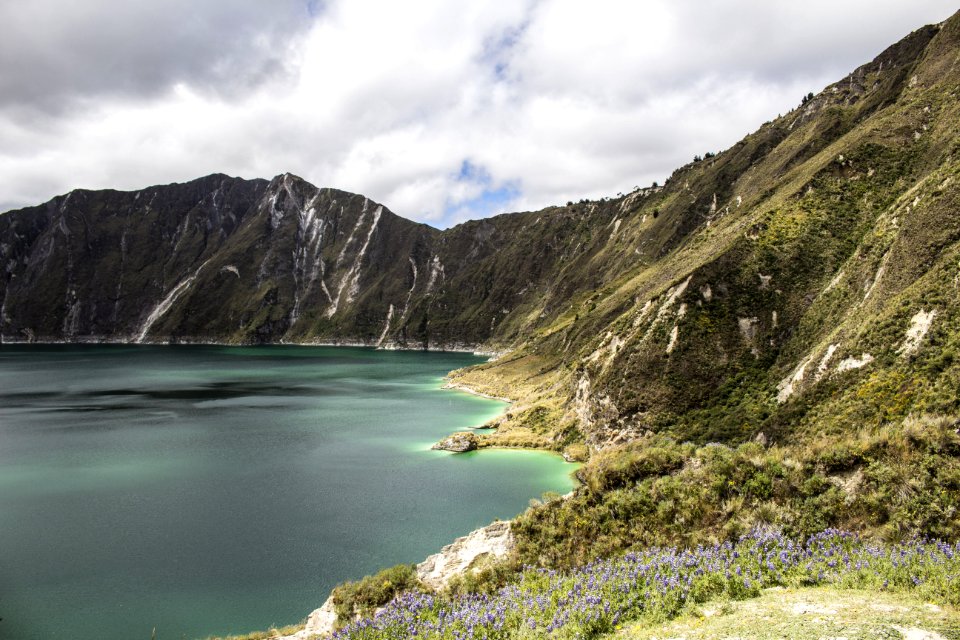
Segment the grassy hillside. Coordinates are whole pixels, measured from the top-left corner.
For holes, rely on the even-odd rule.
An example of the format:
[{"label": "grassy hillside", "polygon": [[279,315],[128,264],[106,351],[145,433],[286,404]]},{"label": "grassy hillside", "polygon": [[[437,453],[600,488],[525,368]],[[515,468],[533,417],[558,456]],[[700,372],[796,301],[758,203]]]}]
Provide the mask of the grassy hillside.
[{"label": "grassy hillside", "polygon": [[784,638],[813,638],[842,637],[859,640],[877,640],[893,638],[928,639],[960,637],[960,614],[955,607],[939,605],[919,598],[912,594],[818,587],[814,588],[772,588],[756,598],[742,601],[721,600],[694,607],[677,619],[657,624],[634,623],[609,635],[620,640],[653,640],[657,638],[686,638],[690,640],[737,637],[758,640],[780,640]]},{"label": "grassy hillside", "polygon": [[[694,442],[742,442],[762,434],[767,441],[786,442],[805,436],[876,427],[918,414],[958,415],[958,283],[960,279],[960,175],[958,25],[956,17],[942,26],[919,30],[860,69],[726,151],[679,169],[662,190],[603,204],[614,226],[606,229],[605,248],[589,261],[564,267],[584,271],[597,261],[612,267],[597,276],[598,287],[590,293],[572,294],[570,303],[545,318],[529,338],[497,362],[456,374],[455,381],[521,401],[502,430],[520,442],[526,426],[530,439],[563,449],[578,432],[594,452],[650,432]],[[547,435],[536,417],[551,416]]]},{"label": "grassy hillside", "polygon": [[[735,606],[742,611],[789,606],[798,616],[818,606],[822,615],[837,615],[837,608],[855,606],[865,608],[863,590],[879,594],[870,599],[879,604],[897,603],[895,609],[879,610],[883,615],[849,611],[844,622],[895,634],[898,624],[910,629],[922,624],[960,632],[958,577],[960,573],[960,547],[935,541],[919,541],[893,546],[868,544],[851,534],[830,530],[799,542],[760,528],[730,543],[683,549],[671,547],[653,548],[597,561],[567,572],[528,567],[503,588],[492,594],[455,595],[408,592],[394,599],[375,615],[347,624],[336,633],[335,638],[376,640],[417,637],[441,640],[460,638],[556,638],[647,637],[663,623],[681,617],[675,625],[689,625],[690,617],[725,616],[711,623],[716,628],[760,626],[747,615],[727,617]],[[811,637],[812,624],[785,625],[780,613],[782,637]],[[908,618],[902,614],[921,601],[932,603],[921,615]],[[820,627],[833,627],[836,621],[821,622]],[[761,597],[752,603],[738,603]]]},{"label": "grassy hillside", "polygon": [[[960,531],[960,364],[956,359],[960,330],[960,17],[917,31],[847,77],[733,146],[677,170],[666,185],[613,200],[573,204],[543,213],[564,220],[580,214],[591,223],[577,231],[550,287],[517,333],[498,334],[509,353],[490,363],[452,374],[453,382],[517,401],[480,444],[549,447],[588,462],[579,473],[583,485],[568,499],[547,498],[516,519],[517,556],[466,581],[467,600],[411,596],[388,608],[389,615],[348,627],[347,637],[383,638],[407,624],[430,637],[652,637],[649,625],[682,614],[680,625],[693,625],[699,600],[760,595],[765,587],[853,586],[888,593],[892,582],[856,561],[855,579],[815,572],[787,576],[771,563],[748,585],[740,579],[671,582],[680,591],[627,598],[648,583],[632,582],[596,595],[575,577],[613,571],[610,565],[675,544],[704,554],[767,526],[794,541],[837,526],[889,544],[926,535],[955,541]],[[947,592],[960,582],[955,566],[944,573],[938,595],[925,590],[937,581],[906,575],[898,583],[940,603],[957,602]],[[894,616],[859,630],[859,637],[896,637],[906,618]],[[862,595],[843,603],[854,613],[841,624],[863,624]],[[750,630],[747,613],[708,628]],[[928,619],[940,631],[956,630],[956,613]],[[802,622],[782,629],[789,637],[803,637],[815,627]],[[795,597],[844,601],[832,591],[800,592]],[[880,555],[902,570],[897,551],[884,547]],[[837,627],[828,620],[817,622],[825,633]],[[625,618],[641,621],[640,626],[619,627]],[[769,608],[771,596],[763,596],[755,608]],[[627,601],[628,615],[614,605]]]}]

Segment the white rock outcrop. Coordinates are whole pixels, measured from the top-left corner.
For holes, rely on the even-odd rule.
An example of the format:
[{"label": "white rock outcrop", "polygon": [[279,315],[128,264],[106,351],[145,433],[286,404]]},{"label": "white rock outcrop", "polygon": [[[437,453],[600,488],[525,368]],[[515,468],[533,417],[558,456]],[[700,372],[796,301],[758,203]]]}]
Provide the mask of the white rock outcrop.
[{"label": "white rock outcrop", "polygon": [[918,350],[921,342],[928,332],[937,314],[936,310],[926,311],[922,310],[913,316],[910,326],[906,333],[904,342],[898,350],[898,353],[903,356],[909,356]]},{"label": "white rock outcrop", "polygon": [[758,333],[760,320],[756,317],[745,317],[741,318],[738,318],[738,326],[741,334],[745,341],[752,344],[754,343]]},{"label": "white rock outcrop", "polygon": [[827,349],[817,368],[814,379],[816,383],[821,380],[827,372],[831,360],[838,347],[836,344],[830,344]]},{"label": "white rock outcrop", "polygon": [[666,348],[666,353],[669,354],[673,351],[676,345],[678,338],[678,333],[679,329],[678,325],[674,325],[671,331],[668,344]]},{"label": "white rock outcrop", "polygon": [[416,567],[417,578],[426,585],[435,590],[441,589],[448,584],[453,577],[464,574],[479,560],[485,558],[502,558],[512,552],[516,545],[515,539],[510,529],[510,521],[499,521],[457,539],[452,543],[442,548],[440,552],[430,556]]},{"label": "white rock outcrop", "polygon": [[806,369],[810,363],[812,356],[808,356],[793,372],[779,383],[777,389],[777,402],[781,404],[787,401],[794,393],[797,388],[802,382],[806,373]]},{"label": "white rock outcrop", "polygon": [[299,631],[291,635],[285,636],[281,636],[276,640],[313,640],[316,638],[324,638],[332,634],[335,629],[335,625],[337,617],[334,607],[332,594],[324,603],[321,607],[315,610],[308,616],[305,627]]},{"label": "white rock outcrop", "polygon": [[462,453],[476,450],[478,446],[476,435],[468,432],[459,432],[445,438],[431,447],[431,449],[436,450],[448,451],[456,453]]},{"label": "white rock outcrop", "polygon": [[874,357],[868,353],[863,353],[859,358],[853,357],[849,357],[840,362],[837,368],[838,373],[861,368],[869,364],[874,361]]},{"label": "white rock outcrop", "polygon": [[[452,543],[442,548],[440,552],[431,556],[416,566],[417,578],[432,589],[439,590],[446,586],[452,578],[464,574],[476,565],[476,561],[486,558],[502,558],[512,552],[516,545],[515,539],[510,529],[510,521],[498,521],[457,539]],[[332,594],[320,608],[313,611],[308,617],[304,628],[290,635],[283,636],[277,635],[275,640],[315,640],[329,637],[335,630],[337,617]]]}]

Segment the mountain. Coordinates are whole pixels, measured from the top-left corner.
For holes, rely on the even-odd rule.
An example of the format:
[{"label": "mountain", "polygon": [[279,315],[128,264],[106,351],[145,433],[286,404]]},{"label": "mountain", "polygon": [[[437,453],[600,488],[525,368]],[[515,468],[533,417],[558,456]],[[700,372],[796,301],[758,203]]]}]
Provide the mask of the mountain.
[{"label": "mountain", "polygon": [[594,450],[657,432],[696,442],[740,442],[763,434],[763,439],[786,442],[802,431],[821,434],[901,420],[916,413],[957,414],[960,277],[960,102],[960,15],[942,24],[919,29],[846,77],[724,151],[678,169],[662,189],[606,203],[604,221],[591,229],[604,248],[562,265],[571,280],[593,284],[592,293],[571,294],[567,306],[555,309],[523,344],[503,359],[457,375],[458,381],[491,393],[526,399],[500,431],[561,447],[583,435]]},{"label": "mountain", "polygon": [[509,353],[487,365],[456,374],[455,382],[521,400],[484,442],[570,448],[573,456],[658,433],[696,442],[784,439],[804,430],[842,430],[852,423],[879,424],[915,413],[956,414],[958,382],[960,247],[958,114],[960,17],[915,31],[872,61],[724,151],[680,167],[665,183],[622,196],[473,221],[442,231],[406,220],[362,196],[314,186],[291,174],[251,182],[221,175],[133,192],[77,190],[42,205],[0,215],[0,336],[4,340],[178,342],[331,342],[419,348],[480,348]]},{"label": "mountain", "polygon": [[608,222],[599,203],[472,221],[446,231],[410,222],[362,196],[314,186],[288,173],[269,182],[212,175],[188,183],[153,187],[136,192],[76,190],[45,204],[0,215],[0,258],[4,265],[0,333],[4,340],[77,341],[217,341],[228,342],[331,341],[423,347],[473,346],[492,341],[500,345],[520,339],[562,300],[590,283],[570,283],[556,273],[561,262],[587,254],[592,229]]}]

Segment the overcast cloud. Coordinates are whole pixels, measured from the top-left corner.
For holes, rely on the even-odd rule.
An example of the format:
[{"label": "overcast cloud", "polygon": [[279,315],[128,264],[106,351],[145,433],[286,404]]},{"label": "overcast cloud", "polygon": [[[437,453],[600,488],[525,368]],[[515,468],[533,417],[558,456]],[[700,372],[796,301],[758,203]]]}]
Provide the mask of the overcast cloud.
[{"label": "overcast cloud", "polygon": [[698,153],[725,148],[779,113],[790,110],[807,91],[819,91],[918,27],[948,18],[957,7],[945,0],[772,2],[759,0],[597,0],[516,0],[497,4],[480,0],[330,0],[325,2],[241,0],[111,0],[3,2],[0,14],[0,210],[36,204],[77,187],[132,189],[220,172],[251,178],[293,172],[316,184],[363,193],[407,217],[442,227],[476,217],[625,192],[664,177]]}]

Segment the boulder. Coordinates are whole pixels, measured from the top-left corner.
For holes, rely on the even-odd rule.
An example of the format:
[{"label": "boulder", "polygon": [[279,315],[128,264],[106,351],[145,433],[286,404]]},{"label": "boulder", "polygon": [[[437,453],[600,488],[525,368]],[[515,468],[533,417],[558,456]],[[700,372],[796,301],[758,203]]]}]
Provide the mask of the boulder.
[{"label": "boulder", "polygon": [[278,638],[278,640],[313,640],[316,638],[325,638],[329,636],[334,632],[337,619],[337,615],[334,606],[332,594],[324,603],[321,607],[313,611],[308,617],[304,628],[297,632],[291,635]]},{"label": "boulder", "polygon": [[476,450],[478,446],[477,438],[475,434],[467,432],[458,432],[448,437],[433,445],[432,449],[449,451],[459,453]]},{"label": "boulder", "polygon": [[452,578],[466,573],[475,567],[482,559],[497,559],[507,556],[515,547],[516,543],[510,528],[510,521],[499,521],[457,539],[452,543],[442,548],[440,552],[430,556],[418,565],[416,569],[418,579],[432,589],[439,590],[446,586]]}]

